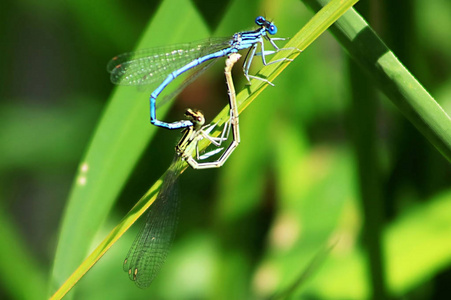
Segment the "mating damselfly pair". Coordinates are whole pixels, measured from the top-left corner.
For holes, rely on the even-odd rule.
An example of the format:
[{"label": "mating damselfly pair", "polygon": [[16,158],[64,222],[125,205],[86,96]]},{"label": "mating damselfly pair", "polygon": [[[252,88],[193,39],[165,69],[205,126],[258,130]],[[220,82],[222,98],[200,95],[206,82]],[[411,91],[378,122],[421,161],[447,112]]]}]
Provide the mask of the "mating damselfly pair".
[{"label": "mating damselfly pair", "polygon": [[[235,91],[231,75],[231,69],[240,56],[237,51],[249,49],[243,64],[243,71],[248,82],[252,78],[260,80],[272,85],[267,79],[248,74],[251,64],[256,55],[261,56],[263,64],[267,65],[292,60],[284,58],[270,62],[266,62],[266,56],[282,50],[288,50],[293,48],[279,48],[274,41],[279,40],[285,40],[285,38],[273,38],[269,36],[277,33],[277,28],[274,24],[260,16],[254,19],[259,28],[252,31],[239,32],[228,38],[213,38],[202,41],[172,46],[141,50],[116,56],[108,63],[108,70],[111,74],[112,83],[123,85],[144,85],[157,82],[161,82],[151,94],[150,99],[150,122],[154,125],[168,129],[183,129],[183,135],[176,147],[176,155],[165,177],[164,182],[157,197],[148,212],[145,223],[134,242],[124,262],[124,270],[128,273],[131,280],[135,281],[136,285],[143,288],[149,286],[164,262],[175,234],[179,202],[173,191],[174,185],[184,166],[185,162],[195,169],[216,168],[222,166],[240,142],[238,114]],[[215,137],[209,135],[216,124],[204,125],[205,119],[201,112],[189,108],[185,114],[188,119],[169,123],[157,119],[156,115],[157,105],[157,98],[168,85],[183,73],[194,69],[194,75],[185,80],[177,90],[169,96],[174,96],[196,78],[198,74],[206,69],[217,59],[227,56],[225,72],[226,80],[229,92],[229,119],[225,123],[221,136]],[[199,151],[199,142],[205,139],[211,142],[215,149],[201,155]],[[222,143],[228,139],[232,131],[232,140],[228,147],[222,147]],[[202,160],[222,153],[217,160],[205,162]],[[268,41],[275,50],[265,50],[264,40]],[[256,51],[260,44],[260,52]]]}]

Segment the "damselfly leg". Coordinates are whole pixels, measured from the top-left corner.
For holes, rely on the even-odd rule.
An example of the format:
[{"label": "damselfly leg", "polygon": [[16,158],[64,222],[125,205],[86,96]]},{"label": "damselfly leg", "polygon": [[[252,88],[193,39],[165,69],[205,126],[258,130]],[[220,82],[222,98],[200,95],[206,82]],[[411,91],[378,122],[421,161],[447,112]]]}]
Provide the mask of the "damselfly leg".
[{"label": "damselfly leg", "polygon": [[[222,166],[240,142],[239,126],[238,109],[236,101],[236,94],[231,73],[231,69],[241,56],[239,53],[232,53],[226,61],[225,74],[228,89],[230,113],[229,114],[229,119],[225,124],[222,132],[219,138],[211,137],[210,133],[216,124],[203,126],[205,120],[203,116],[199,111],[194,111],[189,108],[185,114],[194,125],[185,129],[181,141],[176,147],[176,151],[192,168],[197,169],[217,168]],[[201,156],[199,153],[199,142],[203,139],[209,139],[217,149],[209,151]],[[200,161],[206,159],[222,151],[224,148],[220,148],[223,142],[228,140],[231,131],[233,139],[217,160],[206,162]]]}]

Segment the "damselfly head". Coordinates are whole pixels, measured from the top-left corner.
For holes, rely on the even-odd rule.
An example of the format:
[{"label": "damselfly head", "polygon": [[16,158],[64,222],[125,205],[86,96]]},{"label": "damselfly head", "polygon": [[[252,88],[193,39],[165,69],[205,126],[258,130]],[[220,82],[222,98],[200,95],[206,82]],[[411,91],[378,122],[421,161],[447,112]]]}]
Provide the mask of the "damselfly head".
[{"label": "damselfly head", "polygon": [[277,33],[277,27],[272,22],[268,21],[262,16],[258,16],[255,20],[255,22],[258,26],[265,27],[266,31],[271,35],[273,35]]},{"label": "damselfly head", "polygon": [[266,23],[266,19],[262,16],[258,16],[255,20],[255,22],[258,26],[262,26]]},{"label": "damselfly head", "polygon": [[203,113],[198,110],[195,110],[188,108],[185,113],[185,116],[191,121],[192,121],[195,127],[198,128],[204,125],[205,123],[205,118],[203,114]]}]

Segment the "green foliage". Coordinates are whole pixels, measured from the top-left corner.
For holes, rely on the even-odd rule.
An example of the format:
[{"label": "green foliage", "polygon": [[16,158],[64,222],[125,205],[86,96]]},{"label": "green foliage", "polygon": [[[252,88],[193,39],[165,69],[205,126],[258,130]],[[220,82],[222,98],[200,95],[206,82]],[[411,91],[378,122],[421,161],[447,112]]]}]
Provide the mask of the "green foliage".
[{"label": "green foliage", "polygon": [[[451,9],[447,1],[415,3],[401,10],[395,2],[380,10],[403,13],[402,26],[382,13],[373,24],[384,24],[386,28],[374,28],[379,38],[355,11],[349,11],[329,30],[336,36],[320,35],[342,3],[336,1],[304,27],[325,1],[304,0],[312,12],[299,1],[232,1],[215,8],[201,2],[163,0],[160,5],[125,1],[122,5],[105,1],[33,2],[24,0],[10,3],[12,17],[33,9],[33,20],[52,34],[64,31],[70,40],[39,39],[46,47],[32,47],[34,56],[19,56],[11,74],[26,70],[22,86],[14,76],[0,75],[8,89],[2,98],[15,100],[0,106],[0,153],[2,237],[0,252],[7,263],[0,265],[2,293],[16,299],[45,297],[47,280],[51,295],[74,271],[88,254],[105,254],[69,295],[82,299],[215,298],[268,298],[289,291],[294,298],[355,299],[408,296],[429,298],[445,292],[451,258],[451,191],[449,183],[450,119],[445,112],[451,107],[449,66],[451,61],[449,38],[440,21],[449,22],[443,12]],[[111,56],[133,49],[139,31],[145,28],[136,49],[185,42],[212,36],[225,36],[252,27],[255,16],[265,14],[278,25],[278,37],[292,36],[288,43],[304,50],[292,64],[263,67],[257,63],[251,69],[274,81],[275,88],[256,82],[248,88],[237,65],[233,74],[238,94],[242,143],[222,169],[202,171],[188,170],[181,178],[182,213],[176,240],[164,268],[148,290],[138,290],[120,268],[139,225],[114,243],[151,202],[161,182],[157,180],[169,166],[178,134],[155,128],[148,123],[148,92],[129,87],[116,88],[99,118],[99,113],[111,88],[104,67]],[[186,107],[202,108],[210,120],[225,106],[226,92],[221,64],[215,69],[198,79],[177,101],[170,112],[167,106],[157,111],[160,118],[179,119]],[[54,85],[43,84],[44,96],[32,92],[31,78],[41,84],[45,78],[57,79]],[[151,189],[127,218],[122,218],[151,185]],[[60,57],[46,53],[55,43],[62,47]],[[364,5],[356,8],[366,16],[373,11]],[[12,20],[1,30],[18,30]],[[60,76],[51,77],[55,58]],[[19,68],[33,61],[32,69]],[[281,52],[276,57],[295,55]],[[33,78],[33,70],[42,76]],[[93,251],[107,237],[106,242]]]}]

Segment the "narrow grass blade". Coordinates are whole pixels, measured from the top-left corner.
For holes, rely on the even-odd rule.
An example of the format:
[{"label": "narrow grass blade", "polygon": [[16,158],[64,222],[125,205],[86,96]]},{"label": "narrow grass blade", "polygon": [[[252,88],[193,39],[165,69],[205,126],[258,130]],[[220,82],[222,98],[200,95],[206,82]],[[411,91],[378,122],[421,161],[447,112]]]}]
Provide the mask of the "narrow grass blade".
[{"label": "narrow grass blade", "polygon": [[[451,161],[451,119],[435,100],[387,47],[359,14],[352,8],[331,27],[331,31],[357,64],[372,78],[374,82],[397,107],[404,115],[447,159]],[[324,0],[303,0],[314,10],[318,10],[328,1]]]}]

